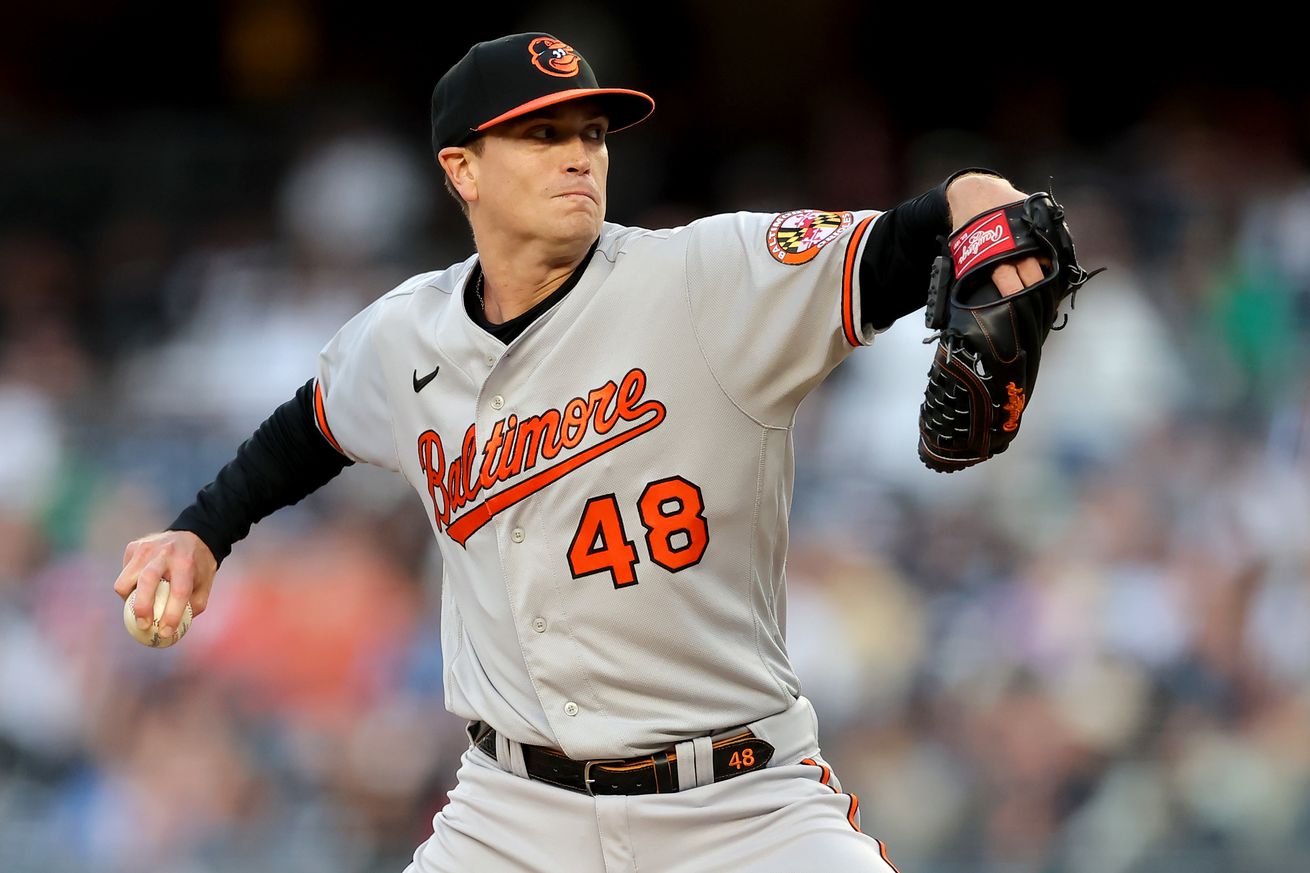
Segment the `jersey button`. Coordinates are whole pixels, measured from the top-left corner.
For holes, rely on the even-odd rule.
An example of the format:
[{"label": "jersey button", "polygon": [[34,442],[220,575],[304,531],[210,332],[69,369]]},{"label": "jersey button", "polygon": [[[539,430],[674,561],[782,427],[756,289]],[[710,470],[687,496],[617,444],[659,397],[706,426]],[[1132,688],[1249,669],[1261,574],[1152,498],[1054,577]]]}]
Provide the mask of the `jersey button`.
[{"label": "jersey button", "polygon": [[571,701],[567,701],[563,707],[565,714],[571,717],[577,715],[579,711],[578,705]]},{"label": "jersey button", "polygon": [[497,361],[496,356],[492,354],[488,354],[485,359],[488,366],[494,366]]},{"label": "jersey button", "polygon": [[537,617],[532,622],[532,627],[536,633],[544,633],[547,627],[547,623],[545,619],[541,617]]},{"label": "jersey button", "polygon": [[500,410],[504,405],[504,398],[500,395],[495,395],[490,402],[491,407],[496,410]]},{"label": "jersey button", "polygon": [[525,532],[520,528],[514,528],[511,533],[511,539],[516,543],[522,543],[525,538]]}]

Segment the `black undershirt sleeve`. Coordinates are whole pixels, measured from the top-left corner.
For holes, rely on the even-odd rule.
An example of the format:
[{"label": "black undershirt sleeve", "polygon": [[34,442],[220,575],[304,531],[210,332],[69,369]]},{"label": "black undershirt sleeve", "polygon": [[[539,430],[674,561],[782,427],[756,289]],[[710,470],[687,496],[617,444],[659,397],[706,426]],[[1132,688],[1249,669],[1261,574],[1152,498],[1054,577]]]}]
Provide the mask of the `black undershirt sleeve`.
[{"label": "black undershirt sleeve", "polygon": [[280,508],[296,503],[328,482],[353,462],[330,445],[317,428],[313,414],[314,382],[312,378],[288,401],[277,408],[238,449],[236,457],[219,471],[214,480],[199,491],[195,501],[178,516],[168,529],[192,531],[208,546],[219,564],[230,554],[232,545],[246,536],[252,525]]},{"label": "black undershirt sleeve", "polygon": [[938,238],[947,236],[951,230],[946,188],[958,176],[971,172],[1000,176],[994,171],[976,166],[957,170],[934,188],[891,209],[874,223],[862,254],[860,268],[861,308],[863,320],[879,330],[889,327],[897,319],[925,305],[932,264],[937,255],[942,254],[942,245]]}]

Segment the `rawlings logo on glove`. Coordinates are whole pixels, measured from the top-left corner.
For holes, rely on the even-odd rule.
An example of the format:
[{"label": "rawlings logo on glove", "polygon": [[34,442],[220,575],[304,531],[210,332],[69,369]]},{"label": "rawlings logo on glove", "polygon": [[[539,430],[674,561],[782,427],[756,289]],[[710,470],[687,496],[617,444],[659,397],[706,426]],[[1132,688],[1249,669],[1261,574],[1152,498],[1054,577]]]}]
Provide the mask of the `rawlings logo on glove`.
[{"label": "rawlings logo on glove", "polygon": [[[939,341],[920,413],[919,456],[929,468],[946,473],[974,465],[1004,451],[1015,437],[1034,388],[1043,344],[1052,329],[1059,304],[1104,268],[1088,272],[1078,265],[1062,207],[1047,192],[1037,192],[1022,200],[976,215],[945,240],[945,252],[933,264],[926,317],[928,327],[938,332],[924,342]],[[1046,278],[1005,297],[993,285],[991,274],[998,263],[1030,256],[1047,259]]]},{"label": "rawlings logo on glove", "polygon": [[1002,212],[988,214],[983,219],[972,222],[955,235],[951,244],[951,253],[955,261],[957,273],[963,275],[979,257],[985,254],[989,256],[1014,249],[1014,241]]}]

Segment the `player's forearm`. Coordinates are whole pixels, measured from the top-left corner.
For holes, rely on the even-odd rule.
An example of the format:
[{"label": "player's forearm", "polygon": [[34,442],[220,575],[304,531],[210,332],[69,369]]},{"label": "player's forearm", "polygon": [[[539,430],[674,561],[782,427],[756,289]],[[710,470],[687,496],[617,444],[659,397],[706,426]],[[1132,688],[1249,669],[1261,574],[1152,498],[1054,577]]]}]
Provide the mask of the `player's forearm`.
[{"label": "player's forearm", "polygon": [[174,520],[168,530],[186,530],[195,533],[210,549],[220,564],[230,552],[233,544],[246,536],[253,524],[280,508],[296,503],[332,479],[353,462],[332,448],[316,428],[313,415],[313,379],[298,390],[294,398],[279,406],[239,448],[235,458],[221,469],[213,481],[200,490],[195,501]]},{"label": "player's forearm", "polygon": [[973,173],[1000,175],[984,168],[970,167],[955,172],[936,187],[889,210],[872,227],[862,255],[860,269],[861,305],[864,319],[879,329],[887,328],[897,319],[925,305],[933,259],[942,252],[940,239],[951,232],[951,206],[947,194],[948,187],[958,179]]}]

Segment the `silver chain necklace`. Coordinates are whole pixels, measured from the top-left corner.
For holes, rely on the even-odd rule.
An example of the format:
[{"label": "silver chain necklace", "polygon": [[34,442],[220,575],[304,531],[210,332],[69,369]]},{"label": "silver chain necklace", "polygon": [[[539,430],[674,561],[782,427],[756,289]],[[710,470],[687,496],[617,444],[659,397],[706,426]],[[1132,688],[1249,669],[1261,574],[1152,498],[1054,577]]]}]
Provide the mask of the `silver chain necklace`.
[{"label": "silver chain necklace", "polygon": [[483,311],[485,311],[485,303],[483,297],[483,275],[480,270],[475,288],[475,293],[477,297],[479,304]]}]

